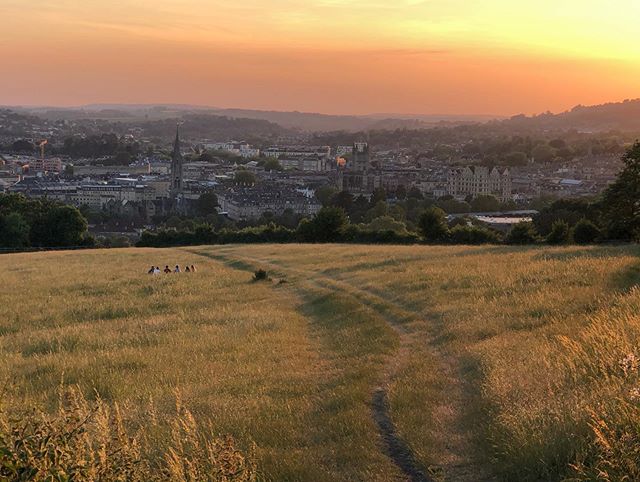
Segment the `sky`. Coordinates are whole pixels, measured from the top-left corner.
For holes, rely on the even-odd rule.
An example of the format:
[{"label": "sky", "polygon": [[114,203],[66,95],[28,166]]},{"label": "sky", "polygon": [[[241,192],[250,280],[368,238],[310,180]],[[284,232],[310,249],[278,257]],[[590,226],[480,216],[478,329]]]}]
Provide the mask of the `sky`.
[{"label": "sky", "polygon": [[219,107],[352,114],[380,113],[513,115],[563,111],[579,104],[588,105],[640,97],[640,0],[17,0],[0,0],[0,104],[73,106],[91,103],[185,103]]}]

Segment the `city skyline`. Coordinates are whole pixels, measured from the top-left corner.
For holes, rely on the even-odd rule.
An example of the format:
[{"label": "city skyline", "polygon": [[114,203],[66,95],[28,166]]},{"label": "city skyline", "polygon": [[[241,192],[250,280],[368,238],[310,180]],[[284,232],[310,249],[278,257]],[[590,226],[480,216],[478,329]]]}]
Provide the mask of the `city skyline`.
[{"label": "city skyline", "polygon": [[351,114],[379,113],[500,116],[548,111],[560,112],[579,104],[596,104],[640,97],[640,46],[634,20],[640,12],[640,5],[630,0],[619,0],[615,9],[601,0],[554,2],[550,0],[511,2],[495,0],[484,2],[406,0],[392,3],[373,0],[262,1],[248,0],[239,5],[227,0],[94,1],[80,5],[70,0],[34,0],[27,6],[15,0],[0,1],[0,17],[5,20],[0,36],[0,51],[7,74],[0,78],[0,104],[70,106],[97,103],[179,103],[230,108]]}]

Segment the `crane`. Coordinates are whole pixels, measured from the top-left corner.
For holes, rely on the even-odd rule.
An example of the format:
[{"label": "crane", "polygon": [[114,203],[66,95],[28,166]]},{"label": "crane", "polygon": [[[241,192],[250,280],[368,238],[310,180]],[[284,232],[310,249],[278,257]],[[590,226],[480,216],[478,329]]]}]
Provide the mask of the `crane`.
[{"label": "crane", "polygon": [[39,145],[40,151],[41,159],[44,160],[45,152],[45,145],[49,142],[45,139],[41,141],[40,141]]}]

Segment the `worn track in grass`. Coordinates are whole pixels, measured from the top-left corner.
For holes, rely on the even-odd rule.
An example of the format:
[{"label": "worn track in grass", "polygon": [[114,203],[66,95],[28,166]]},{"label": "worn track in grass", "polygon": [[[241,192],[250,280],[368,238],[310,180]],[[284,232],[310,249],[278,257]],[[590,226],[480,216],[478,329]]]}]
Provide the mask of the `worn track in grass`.
[{"label": "worn track in grass", "polygon": [[370,290],[358,288],[336,277],[332,277],[322,273],[278,263],[245,254],[240,255],[232,250],[223,249],[216,254],[207,253],[197,250],[191,250],[192,253],[217,259],[239,269],[246,269],[250,266],[264,267],[280,275],[294,278],[301,284],[305,283],[332,290],[339,290],[379,313],[398,335],[400,342],[400,346],[397,352],[388,362],[380,378],[379,384],[373,391],[371,400],[372,416],[377,425],[384,452],[402,472],[407,480],[414,482],[428,482],[437,480],[466,481],[476,481],[493,480],[484,467],[479,466],[476,461],[471,460],[467,449],[471,437],[467,430],[461,429],[459,421],[463,418],[464,406],[469,400],[468,386],[460,378],[461,368],[458,360],[453,357],[444,355],[434,348],[434,352],[443,365],[442,369],[451,379],[451,392],[446,407],[434,407],[436,412],[449,412],[443,418],[442,423],[450,429],[449,440],[441,441],[448,452],[443,460],[434,461],[427,472],[416,459],[414,452],[398,432],[392,417],[389,404],[389,388],[407,356],[412,334],[407,327],[407,322],[418,317],[419,313],[409,311],[399,304]]}]

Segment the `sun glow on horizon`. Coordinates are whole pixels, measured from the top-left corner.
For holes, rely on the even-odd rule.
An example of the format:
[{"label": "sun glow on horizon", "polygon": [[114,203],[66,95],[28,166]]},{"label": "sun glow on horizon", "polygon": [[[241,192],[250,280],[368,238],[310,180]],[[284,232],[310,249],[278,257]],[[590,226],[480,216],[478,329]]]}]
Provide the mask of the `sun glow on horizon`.
[{"label": "sun glow on horizon", "polygon": [[517,2],[505,0],[470,1],[460,0],[269,0],[212,0],[123,0],[119,1],[31,0],[27,6],[19,0],[0,0],[0,51],[7,74],[0,78],[0,104],[36,103],[69,105],[90,102],[184,102],[233,107],[311,110],[340,113],[389,112],[415,112],[507,114],[565,109],[576,103],[591,103],[640,96],[640,34],[635,22],[640,16],[640,3],[634,0],[616,0],[615,5],[601,0],[521,0]]}]

